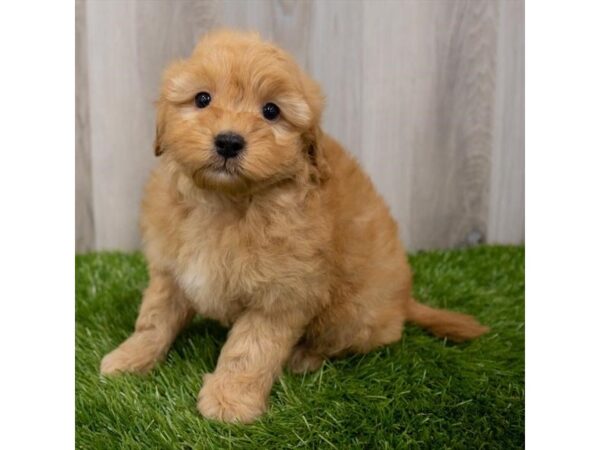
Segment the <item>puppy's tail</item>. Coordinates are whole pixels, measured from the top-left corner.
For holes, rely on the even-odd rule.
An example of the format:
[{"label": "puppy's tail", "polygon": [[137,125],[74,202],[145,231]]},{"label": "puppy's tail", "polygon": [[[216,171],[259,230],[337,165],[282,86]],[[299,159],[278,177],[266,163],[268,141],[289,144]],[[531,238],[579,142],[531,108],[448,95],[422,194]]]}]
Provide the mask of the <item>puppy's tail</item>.
[{"label": "puppy's tail", "polygon": [[490,328],[480,324],[473,316],[441,309],[436,309],[417,302],[413,299],[410,299],[407,309],[407,320],[416,324],[426,329],[436,336],[441,338],[445,338],[457,342],[461,342],[475,338],[488,332]]}]

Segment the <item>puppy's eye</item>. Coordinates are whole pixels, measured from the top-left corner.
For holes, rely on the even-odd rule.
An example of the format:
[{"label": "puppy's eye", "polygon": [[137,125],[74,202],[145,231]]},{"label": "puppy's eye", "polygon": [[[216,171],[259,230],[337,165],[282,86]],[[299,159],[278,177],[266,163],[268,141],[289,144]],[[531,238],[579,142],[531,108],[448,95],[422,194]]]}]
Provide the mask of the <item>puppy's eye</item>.
[{"label": "puppy's eye", "polygon": [[268,103],[263,106],[263,115],[266,119],[271,121],[276,119],[279,115],[280,114],[280,110],[278,106],[273,103]]},{"label": "puppy's eye", "polygon": [[198,108],[204,108],[210,104],[211,98],[210,94],[206,92],[199,92],[195,97],[195,103]]}]

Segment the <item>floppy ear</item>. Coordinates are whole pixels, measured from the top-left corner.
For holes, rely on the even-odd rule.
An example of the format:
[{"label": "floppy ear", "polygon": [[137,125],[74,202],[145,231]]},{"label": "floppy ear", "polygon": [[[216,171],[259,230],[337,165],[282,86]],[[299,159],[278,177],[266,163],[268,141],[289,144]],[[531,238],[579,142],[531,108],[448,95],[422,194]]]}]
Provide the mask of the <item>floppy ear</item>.
[{"label": "floppy ear", "polygon": [[156,104],[157,111],[156,116],[156,131],[154,143],[154,150],[155,156],[159,156],[163,154],[165,149],[163,142],[163,137],[165,125],[165,120],[164,107],[161,101],[158,101]]},{"label": "floppy ear", "polygon": [[330,175],[330,168],[325,156],[325,148],[323,134],[320,127],[316,126],[315,128],[305,135],[305,147],[307,155],[311,165],[310,175],[312,180],[321,183],[327,180]]},{"label": "floppy ear", "polygon": [[324,135],[320,127],[321,114],[324,106],[324,99],[319,86],[312,78],[303,73],[301,76],[301,81],[305,98],[311,113],[311,121],[309,128],[304,137],[306,153],[311,165],[311,179],[320,183],[326,181],[329,177],[330,173],[330,169],[325,156],[326,148]]}]

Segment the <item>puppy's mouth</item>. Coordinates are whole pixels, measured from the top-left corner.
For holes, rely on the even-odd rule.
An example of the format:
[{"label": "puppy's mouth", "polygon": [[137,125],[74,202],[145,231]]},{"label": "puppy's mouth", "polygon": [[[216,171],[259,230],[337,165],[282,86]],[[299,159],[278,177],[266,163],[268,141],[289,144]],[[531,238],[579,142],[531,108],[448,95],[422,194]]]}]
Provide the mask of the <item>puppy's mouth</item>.
[{"label": "puppy's mouth", "polygon": [[239,158],[230,158],[214,157],[207,161],[200,167],[197,167],[196,172],[201,173],[223,176],[241,176],[242,174],[241,162]]},{"label": "puppy's mouth", "polygon": [[229,188],[238,186],[245,186],[248,181],[245,176],[240,158],[222,158],[214,158],[207,162],[201,167],[195,169],[192,176],[196,184],[200,187],[214,189]]},{"label": "puppy's mouth", "polygon": [[239,168],[239,160],[231,158],[227,158],[210,165],[208,169],[212,172],[223,175],[238,176],[240,171]]}]

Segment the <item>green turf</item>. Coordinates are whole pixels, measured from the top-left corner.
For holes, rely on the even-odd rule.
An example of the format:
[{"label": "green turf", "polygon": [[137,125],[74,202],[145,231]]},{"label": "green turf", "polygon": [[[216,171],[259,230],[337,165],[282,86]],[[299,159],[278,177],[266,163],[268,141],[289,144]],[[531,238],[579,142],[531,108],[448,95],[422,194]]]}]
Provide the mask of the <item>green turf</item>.
[{"label": "green turf", "polygon": [[89,254],[76,257],[76,442],[79,449],[170,449],[253,448],[257,449],[310,448],[379,448],[488,448],[507,449],[524,447],[524,247],[480,247],[467,250],[424,252],[410,257],[415,276],[414,295],[425,302],[474,314],[484,323],[492,327],[492,333],[470,343],[455,345],[434,338],[417,328],[409,325],[401,342],[368,354],[329,362],[316,373],[303,376],[285,374],[272,390],[269,412],[253,425],[228,425],[202,419],[195,407],[202,374],[212,370],[227,332],[213,322],[198,320],[179,337],[165,362],[147,376],[128,375],[113,379],[101,378],[98,368],[102,356],[122,341],[132,330],[142,292],[147,282],[146,266],[142,256],[113,253]]}]

